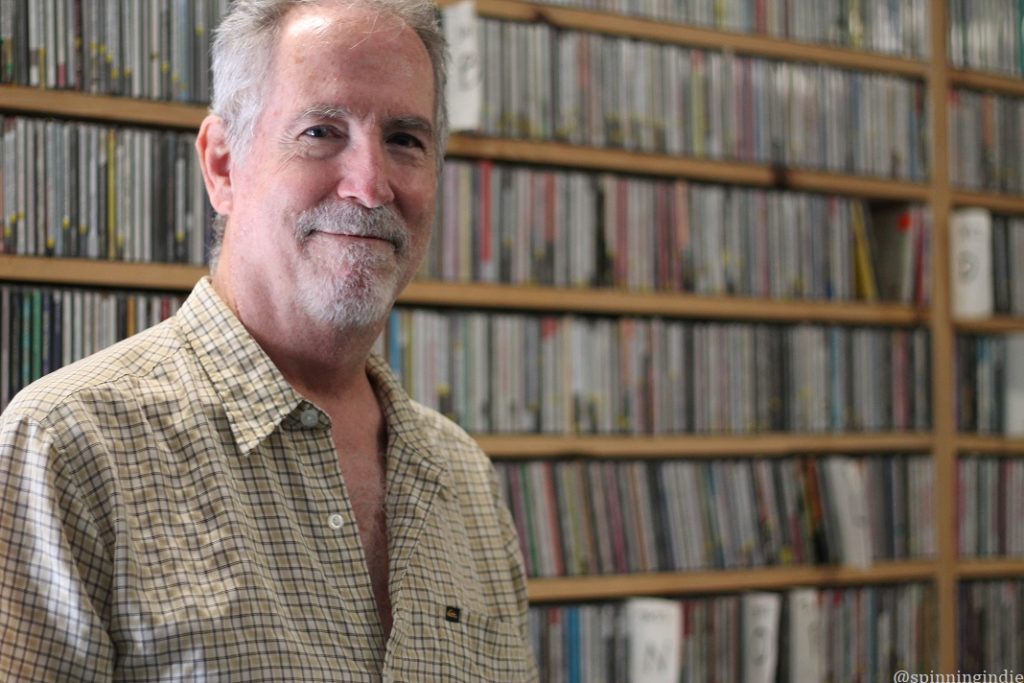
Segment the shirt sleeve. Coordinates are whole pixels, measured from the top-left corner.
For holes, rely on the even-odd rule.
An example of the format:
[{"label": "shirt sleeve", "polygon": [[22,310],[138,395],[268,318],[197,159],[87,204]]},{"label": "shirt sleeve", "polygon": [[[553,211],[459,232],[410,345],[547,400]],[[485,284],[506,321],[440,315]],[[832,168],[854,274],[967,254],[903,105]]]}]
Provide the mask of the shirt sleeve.
[{"label": "shirt sleeve", "polygon": [[69,467],[54,443],[53,433],[28,417],[5,415],[0,420],[0,678],[6,681],[110,681],[113,675],[114,649],[102,611],[109,593],[111,566],[97,525],[80,495]]}]

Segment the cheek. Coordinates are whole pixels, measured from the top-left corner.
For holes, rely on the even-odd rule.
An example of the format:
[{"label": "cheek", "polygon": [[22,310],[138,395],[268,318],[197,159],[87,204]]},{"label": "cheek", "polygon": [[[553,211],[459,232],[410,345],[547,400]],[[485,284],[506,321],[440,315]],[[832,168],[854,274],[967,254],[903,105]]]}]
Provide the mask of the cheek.
[{"label": "cheek", "polygon": [[431,174],[428,178],[420,177],[406,184],[402,200],[404,207],[403,214],[410,228],[414,233],[414,239],[426,243],[435,217],[435,208],[437,188],[436,178]]},{"label": "cheek", "polygon": [[433,226],[435,219],[435,206],[432,200],[423,203],[419,213],[415,221],[410,220],[409,225],[415,252],[418,257],[424,253],[431,236]]},{"label": "cheek", "polygon": [[434,217],[437,187],[435,183],[430,183],[423,186],[417,193],[415,199],[415,203],[418,208],[418,214],[422,222],[430,223]]}]

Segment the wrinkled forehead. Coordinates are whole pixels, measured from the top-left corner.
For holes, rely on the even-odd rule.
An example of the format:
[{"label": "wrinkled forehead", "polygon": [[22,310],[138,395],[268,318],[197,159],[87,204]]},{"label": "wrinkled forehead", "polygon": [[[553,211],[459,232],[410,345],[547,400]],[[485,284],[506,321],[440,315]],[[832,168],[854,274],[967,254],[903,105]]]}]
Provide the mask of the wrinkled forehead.
[{"label": "wrinkled forehead", "polygon": [[281,77],[293,82],[300,80],[315,88],[324,87],[329,88],[343,80],[369,80],[379,86],[389,83],[403,83],[406,96],[415,102],[422,97],[430,99],[430,108],[435,106],[433,88],[435,76],[428,51],[417,33],[400,17],[387,11],[357,6],[315,4],[295,7],[287,14],[282,22],[270,71],[272,80]]},{"label": "wrinkled forehead", "polygon": [[355,49],[369,41],[395,47],[416,45],[429,61],[425,48],[417,35],[401,17],[385,10],[356,5],[334,4],[322,4],[300,5],[290,9],[282,21],[275,52],[299,47],[298,53],[314,51],[318,48],[336,50]]}]

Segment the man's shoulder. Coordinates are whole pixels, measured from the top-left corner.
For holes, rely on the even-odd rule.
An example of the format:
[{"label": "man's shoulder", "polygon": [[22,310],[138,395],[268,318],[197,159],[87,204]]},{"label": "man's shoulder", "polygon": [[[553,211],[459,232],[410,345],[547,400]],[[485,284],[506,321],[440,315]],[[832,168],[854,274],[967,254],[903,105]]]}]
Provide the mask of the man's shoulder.
[{"label": "man's shoulder", "polygon": [[439,412],[414,400],[410,399],[410,403],[414,412],[433,444],[466,460],[471,461],[487,460],[487,456],[478,444],[465,430],[452,420]]},{"label": "man's shoulder", "polygon": [[410,401],[421,423],[423,436],[428,437],[432,452],[443,454],[446,466],[452,475],[464,485],[484,486],[489,492],[494,486],[494,472],[493,465],[489,457],[478,443],[461,427],[452,420],[433,409],[414,401]]},{"label": "man's shoulder", "polygon": [[103,403],[117,400],[118,396],[133,398],[139,382],[161,374],[160,370],[168,361],[178,356],[182,346],[172,318],[102,350],[61,368],[28,385],[14,397],[3,415],[18,415],[42,423],[47,421],[58,409],[73,404]]}]

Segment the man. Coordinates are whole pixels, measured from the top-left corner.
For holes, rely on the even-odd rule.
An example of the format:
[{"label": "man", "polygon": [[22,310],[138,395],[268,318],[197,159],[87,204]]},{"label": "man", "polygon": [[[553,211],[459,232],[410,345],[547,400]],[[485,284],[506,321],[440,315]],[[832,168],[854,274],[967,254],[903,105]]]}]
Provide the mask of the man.
[{"label": "man", "polygon": [[527,646],[525,584],[515,535],[487,459],[462,431],[438,415],[411,402],[371,348],[399,291],[411,279],[429,237],[443,143],[443,46],[431,4],[413,0],[237,0],[220,30],[214,52],[214,103],[197,136],[197,151],[224,234],[210,278],[199,283],[179,313],[169,321],[39,381],[14,400],[0,422],[0,672],[4,681],[137,680],[299,681],[524,681],[536,678]]}]

